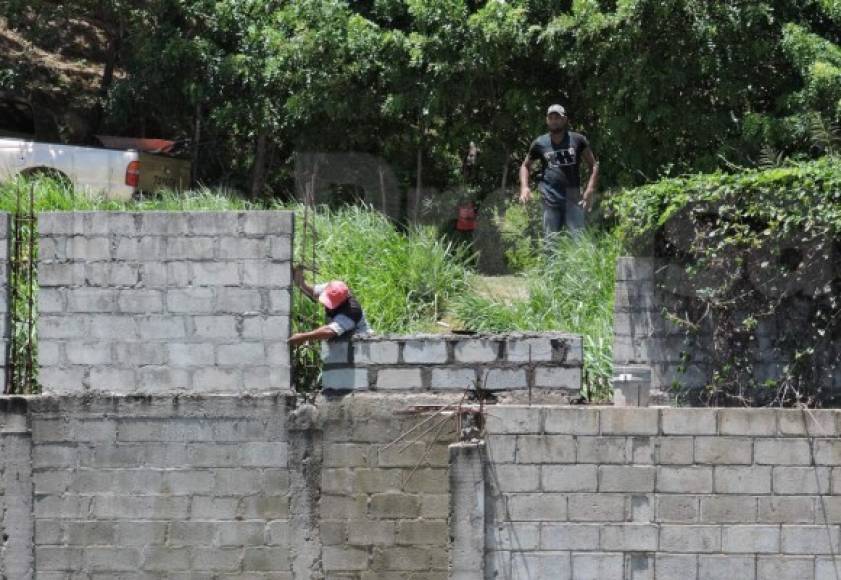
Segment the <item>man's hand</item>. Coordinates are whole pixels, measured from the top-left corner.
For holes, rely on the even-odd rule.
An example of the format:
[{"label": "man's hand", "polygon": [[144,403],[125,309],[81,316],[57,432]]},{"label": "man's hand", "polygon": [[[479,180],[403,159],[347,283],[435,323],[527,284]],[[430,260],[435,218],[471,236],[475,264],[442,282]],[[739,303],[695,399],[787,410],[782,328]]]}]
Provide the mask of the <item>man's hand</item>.
[{"label": "man's hand", "polygon": [[526,188],[522,188],[520,192],[519,199],[520,202],[524,204],[528,202],[532,199],[532,197],[530,189]]},{"label": "man's hand", "polygon": [[296,333],[291,336],[288,340],[288,344],[294,347],[298,346],[305,343],[307,341],[308,337],[306,333]]},{"label": "man's hand", "polygon": [[593,206],[594,192],[592,189],[588,188],[584,193],[581,200],[577,204],[582,207],[585,212],[590,212]]}]

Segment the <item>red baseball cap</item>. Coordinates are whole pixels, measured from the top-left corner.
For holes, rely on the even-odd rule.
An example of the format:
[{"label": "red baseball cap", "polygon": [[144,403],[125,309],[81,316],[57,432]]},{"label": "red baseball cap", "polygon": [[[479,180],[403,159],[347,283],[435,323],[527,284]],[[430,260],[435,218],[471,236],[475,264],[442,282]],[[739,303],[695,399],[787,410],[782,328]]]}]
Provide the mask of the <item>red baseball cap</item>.
[{"label": "red baseball cap", "polygon": [[326,307],[332,310],[342,305],[347,299],[349,295],[349,290],[347,285],[341,281],[335,280],[329,282],[319,296],[319,301]]}]

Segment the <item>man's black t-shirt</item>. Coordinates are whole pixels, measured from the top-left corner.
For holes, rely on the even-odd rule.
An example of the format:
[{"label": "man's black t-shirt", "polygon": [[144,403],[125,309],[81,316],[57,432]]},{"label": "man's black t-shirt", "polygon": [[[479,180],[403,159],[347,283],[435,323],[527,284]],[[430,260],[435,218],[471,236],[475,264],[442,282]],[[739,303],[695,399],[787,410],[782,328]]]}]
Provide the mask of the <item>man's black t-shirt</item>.
[{"label": "man's black t-shirt", "polygon": [[554,144],[549,133],[543,135],[534,140],[529,151],[529,160],[541,160],[542,167],[538,187],[542,194],[544,204],[552,206],[560,206],[566,204],[566,189],[570,187],[580,187],[580,175],[579,171],[581,154],[589,145],[587,139],[579,133],[567,131],[561,143]]}]

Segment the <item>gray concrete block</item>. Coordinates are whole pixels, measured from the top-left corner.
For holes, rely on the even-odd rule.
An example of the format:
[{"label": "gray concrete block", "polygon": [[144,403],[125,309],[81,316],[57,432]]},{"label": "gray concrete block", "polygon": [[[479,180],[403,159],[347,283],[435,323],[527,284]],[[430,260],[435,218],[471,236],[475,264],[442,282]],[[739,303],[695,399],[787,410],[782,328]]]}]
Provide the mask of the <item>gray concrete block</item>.
[{"label": "gray concrete block", "polygon": [[322,384],[324,389],[346,390],[367,389],[369,388],[367,369],[359,369],[347,368],[345,369],[331,369],[323,371],[322,378]]},{"label": "gray concrete block", "polygon": [[[238,286],[240,283],[240,265],[232,262],[209,262],[194,262],[191,264],[192,272],[192,284],[199,286]],[[256,262],[257,265],[272,270],[274,265],[264,262]],[[287,282],[281,285],[286,286],[290,285],[288,279]],[[254,268],[254,266],[249,265],[248,270]],[[247,271],[244,265],[243,270]]]},{"label": "gray concrete block", "polygon": [[739,494],[766,494],[771,492],[771,468],[762,466],[741,467],[717,466],[714,473],[714,489],[716,493]]},{"label": "gray concrete block", "polygon": [[543,490],[557,492],[595,492],[598,488],[598,478],[597,465],[580,465],[570,464],[568,465],[544,465],[541,470],[541,484]]},{"label": "gray concrete block", "polygon": [[[269,244],[267,239],[263,238],[247,238],[223,237],[218,239],[218,249],[216,255],[217,258],[227,260],[262,259],[269,257]],[[282,259],[290,259],[292,258],[286,257]]]},{"label": "gray concrete block", "polygon": [[287,314],[291,312],[291,292],[285,288],[280,290],[269,290],[268,294],[269,298],[269,312],[273,314]]},{"label": "gray concrete block", "polygon": [[578,408],[547,407],[545,411],[545,429],[546,433],[550,433],[584,435],[593,435],[598,433],[599,425],[598,411],[592,409]]},{"label": "gray concrete block", "polygon": [[446,341],[438,339],[439,340],[410,340],[405,342],[403,350],[403,359],[406,364],[443,364],[447,362],[448,358],[447,345]]},{"label": "gray concrete block", "polygon": [[[572,522],[622,522],[627,520],[626,496],[619,494],[591,494],[581,493],[568,496],[568,520]],[[553,497],[547,494],[546,497]]]},{"label": "gray concrete block", "polygon": [[777,411],[772,409],[720,409],[719,418],[720,434],[727,435],[772,436],[777,434],[776,420]]},{"label": "gray concrete block", "polygon": [[713,467],[685,466],[678,467],[666,466],[659,466],[657,470],[656,491],[668,493],[686,493],[690,494],[701,493],[711,493],[713,489]]},{"label": "gray concrete block", "polygon": [[237,318],[231,315],[219,315],[217,316],[196,316],[192,318],[193,328],[192,336],[198,339],[232,339],[238,337],[237,324]]},{"label": "gray concrete block", "polygon": [[805,439],[761,439],[756,441],[755,446],[755,461],[757,464],[774,465],[807,465],[811,464],[812,458],[811,448],[809,440]]},{"label": "gray concrete block", "polygon": [[261,293],[259,289],[247,289],[227,287],[222,287],[217,290],[216,297],[216,309],[217,313],[247,314],[253,314],[260,313],[262,309],[261,304]]},{"label": "gray concrete block", "polygon": [[829,555],[834,555],[841,552],[841,530],[837,527],[798,525],[781,525],[781,552],[785,554],[791,554],[814,555],[818,554]]},{"label": "gray concrete block", "polygon": [[[727,526],[723,528],[722,543],[722,551],[726,553],[778,553],[780,549],[780,540],[781,532],[779,526],[746,525],[744,526]],[[759,576],[764,578],[767,576]]]},{"label": "gray concrete block", "polygon": [[663,437],[656,442],[657,449],[656,463],[668,465],[688,465],[693,463],[694,459],[693,437]]},{"label": "gray concrete block", "polygon": [[661,409],[663,435],[715,435],[717,428],[717,411],[714,409]]},{"label": "gray concrete block", "polygon": [[240,231],[239,222],[240,213],[232,211],[193,211],[186,214],[188,221],[188,231],[194,234],[207,235],[228,236],[237,234]]},{"label": "gray concrete block", "polygon": [[247,234],[289,235],[293,233],[293,219],[294,213],[290,211],[248,211],[242,213],[242,231]]},{"label": "gray concrete block", "polygon": [[655,511],[655,521],[667,523],[696,523],[700,521],[700,516],[699,497],[692,495],[660,495],[656,497]]},{"label": "gray concrete block", "polygon": [[621,524],[604,525],[601,529],[601,549],[608,551],[632,551],[645,552],[657,550],[659,529],[657,525],[625,523]]},{"label": "gray concrete block", "polygon": [[815,505],[816,501],[814,497],[769,496],[758,498],[758,516],[757,521],[761,523],[804,523],[808,524],[815,523]]},{"label": "gray concrete block", "polygon": [[261,342],[241,342],[236,344],[220,345],[216,346],[216,364],[223,366],[245,366],[265,364],[267,361],[264,344]]},{"label": "gray concrete block", "polygon": [[397,368],[395,369],[384,369],[377,371],[376,386],[377,390],[392,390],[423,389],[422,373],[420,368]]},{"label": "gray concrete block", "polygon": [[168,312],[172,313],[203,314],[212,314],[214,311],[214,290],[210,288],[185,288],[183,289],[169,289],[166,293],[166,303]]},{"label": "gray concrete block", "polygon": [[110,343],[98,341],[92,342],[86,342],[68,341],[65,346],[65,351],[68,362],[75,365],[106,365],[111,363],[111,352]]},{"label": "gray concrete block", "polygon": [[141,218],[140,229],[139,231],[140,235],[165,235],[169,236],[178,235],[185,235],[189,233],[188,214],[184,212],[150,211],[140,213]]},{"label": "gray concrete block", "polygon": [[270,250],[269,257],[274,260],[286,261],[292,259],[292,245],[290,236],[273,236],[269,238],[270,246]]},{"label": "gray concrete block", "polygon": [[456,342],[454,346],[454,354],[456,362],[469,363],[480,363],[493,362],[499,359],[500,344],[498,341],[481,339],[463,339]]},{"label": "gray concrete block", "polygon": [[[540,550],[568,550],[599,551],[600,525],[584,524],[573,524],[554,523],[542,525],[540,535]],[[606,529],[611,526],[605,526]]]},{"label": "gray concrete block", "polygon": [[613,554],[597,553],[572,553],[573,572],[572,577],[576,580],[624,580],[624,560],[621,554]]},{"label": "gray concrete block", "polygon": [[578,367],[546,367],[538,366],[535,370],[535,382],[534,386],[538,388],[567,389],[578,391],[581,387],[581,369]]},{"label": "gray concrete block", "polygon": [[508,504],[511,521],[548,521],[552,522],[563,521],[567,519],[567,496],[560,494],[534,493],[522,493],[509,496]]},{"label": "gray concrete block", "polygon": [[97,288],[73,288],[66,290],[67,308],[70,312],[88,313],[111,312],[116,312],[116,293],[113,289]]},{"label": "gray concrete block", "polygon": [[517,462],[521,464],[536,463],[574,463],[576,456],[576,442],[572,436],[548,435],[519,435],[517,442]]},{"label": "gray concrete block", "polygon": [[659,410],[653,409],[615,408],[617,409],[606,408],[600,410],[600,430],[602,434],[609,435],[615,434],[626,435],[656,435],[659,431]]},{"label": "gray concrete block", "polygon": [[290,286],[291,282],[291,262],[275,262],[248,261],[240,263],[240,267],[242,271],[242,282],[244,286],[251,286],[281,288],[286,288]]},{"label": "gray concrete block", "polygon": [[747,438],[723,437],[697,437],[695,441],[695,461],[702,464],[721,465],[748,465],[752,463],[753,441]]},{"label": "gray concrete block", "polygon": [[480,369],[480,382],[483,388],[490,390],[524,389],[529,387],[525,369],[493,368],[487,368],[483,373]]},{"label": "gray concrete block", "polygon": [[432,368],[430,387],[433,390],[460,390],[475,389],[477,385],[477,371],[471,368],[461,369]]},{"label": "gray concrete block", "polygon": [[510,362],[548,362],[553,360],[553,350],[551,340],[548,336],[544,338],[532,338],[510,339],[507,344],[507,354],[506,359]]},{"label": "gray concrete block", "polygon": [[699,577],[703,580],[711,580],[721,578],[737,578],[747,580],[756,580],[755,565],[755,558],[751,556],[709,555],[701,555],[699,558]]},{"label": "gray concrete block", "polygon": [[214,348],[212,344],[200,343],[168,343],[166,347],[167,349],[167,356],[170,366],[177,368],[204,366],[214,364]]},{"label": "gray concrete block", "polygon": [[645,493],[654,491],[656,470],[655,466],[616,466],[606,465],[599,467],[599,491],[606,492],[628,492]]},{"label": "gray concrete block", "polygon": [[347,340],[330,340],[321,343],[321,359],[324,364],[344,364],[349,363],[350,357],[350,342]]},{"label": "gray concrete block", "polygon": [[158,316],[156,315],[137,317],[139,337],[144,340],[176,339],[185,337],[187,333],[186,328],[186,324],[187,318],[177,316],[171,315]]},{"label": "gray concrete block", "polygon": [[659,536],[659,549],[664,552],[680,552],[709,553],[720,552],[722,548],[722,528],[718,526],[684,525],[661,525]]},{"label": "gray concrete block", "polygon": [[579,463],[626,463],[629,457],[628,440],[623,437],[593,437],[583,436],[578,438],[578,450],[577,459]]},{"label": "gray concrete block", "polygon": [[828,494],[830,490],[830,469],[826,467],[796,467],[778,466],[773,468],[773,489],[775,494],[801,495],[814,494]]},{"label": "gray concrete block", "polygon": [[721,495],[701,498],[701,522],[713,524],[752,523],[757,522],[757,505],[756,498],[733,495]]},{"label": "gray concrete block", "polygon": [[372,341],[357,341],[353,343],[354,355],[354,364],[362,366],[371,365],[393,365],[398,363],[399,357],[399,343],[395,341],[379,340]]},{"label": "gray concrete block", "polygon": [[161,292],[156,290],[119,290],[117,297],[117,306],[119,311],[125,313],[130,313],[151,314],[163,312],[163,296]]}]

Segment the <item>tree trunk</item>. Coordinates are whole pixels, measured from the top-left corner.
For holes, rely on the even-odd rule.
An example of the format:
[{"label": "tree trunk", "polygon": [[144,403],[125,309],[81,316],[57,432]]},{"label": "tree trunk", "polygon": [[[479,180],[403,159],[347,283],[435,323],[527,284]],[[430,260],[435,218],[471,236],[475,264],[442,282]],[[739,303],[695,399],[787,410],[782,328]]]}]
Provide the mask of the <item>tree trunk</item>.
[{"label": "tree trunk", "polygon": [[194,119],[194,131],[191,155],[191,167],[190,186],[195,186],[197,181],[198,175],[199,152],[201,135],[201,126],[202,118],[201,103],[197,102],[195,106]]},{"label": "tree trunk", "polygon": [[265,170],[268,135],[266,130],[261,129],[257,137],[255,144],[255,155],[252,169],[250,195],[255,199],[262,195],[265,183]]}]

